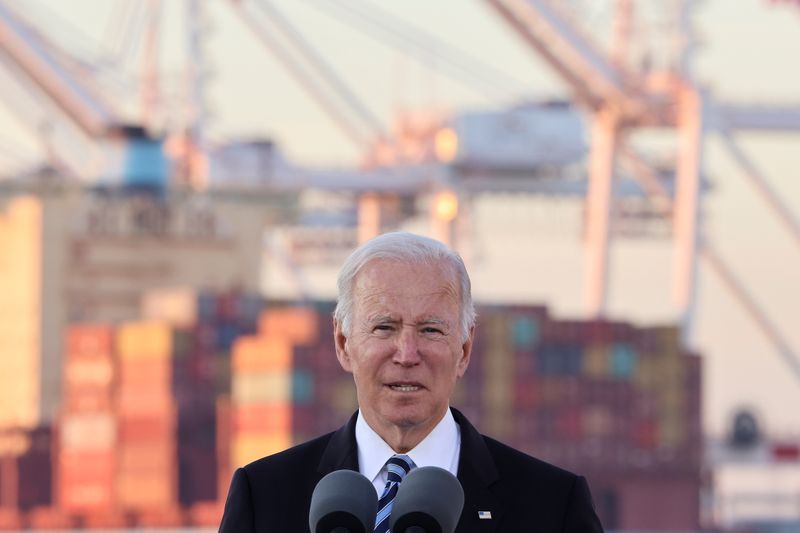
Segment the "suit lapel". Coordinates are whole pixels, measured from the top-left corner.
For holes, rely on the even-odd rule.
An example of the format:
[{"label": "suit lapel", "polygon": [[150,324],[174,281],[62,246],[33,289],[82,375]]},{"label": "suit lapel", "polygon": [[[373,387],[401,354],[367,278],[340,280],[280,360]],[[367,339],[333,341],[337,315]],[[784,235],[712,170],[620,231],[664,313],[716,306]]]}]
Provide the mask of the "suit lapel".
[{"label": "suit lapel", "polygon": [[465,497],[464,507],[456,531],[471,531],[488,532],[495,531],[505,510],[503,502],[497,498],[491,489],[492,485],[498,481],[499,477],[494,461],[482,437],[463,415],[457,409],[451,409],[461,432],[461,447],[458,470],[458,478],[462,485]]},{"label": "suit lapel", "polygon": [[345,469],[359,471],[357,448],[355,436],[355,428],[358,412],[356,412],[345,425],[332,434],[331,438],[321,457],[318,467],[318,472],[323,476],[336,470]]},{"label": "suit lapel", "polygon": [[[461,448],[457,476],[463,487],[465,499],[464,506],[456,531],[495,532],[505,509],[504,504],[490,488],[498,481],[499,476],[493,459],[482,437],[463,415],[457,409],[451,409],[456,421],[460,425],[461,437]],[[318,472],[321,477],[333,471],[341,469],[359,470],[357,448],[355,436],[356,412],[347,423],[332,434],[318,465]],[[492,518],[480,518],[479,512]]]}]

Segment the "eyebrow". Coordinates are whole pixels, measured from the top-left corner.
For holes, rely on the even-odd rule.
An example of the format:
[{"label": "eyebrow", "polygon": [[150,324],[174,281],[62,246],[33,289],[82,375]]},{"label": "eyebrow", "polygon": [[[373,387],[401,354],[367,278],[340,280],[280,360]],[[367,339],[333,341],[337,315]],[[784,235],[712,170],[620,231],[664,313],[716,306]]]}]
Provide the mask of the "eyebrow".
[{"label": "eyebrow", "polygon": [[[436,325],[448,327],[450,326],[449,322],[445,320],[433,317],[428,317],[414,323],[415,326],[426,325]],[[368,322],[372,324],[385,323],[396,324],[402,322],[401,321],[389,315],[377,315],[370,318]]]}]

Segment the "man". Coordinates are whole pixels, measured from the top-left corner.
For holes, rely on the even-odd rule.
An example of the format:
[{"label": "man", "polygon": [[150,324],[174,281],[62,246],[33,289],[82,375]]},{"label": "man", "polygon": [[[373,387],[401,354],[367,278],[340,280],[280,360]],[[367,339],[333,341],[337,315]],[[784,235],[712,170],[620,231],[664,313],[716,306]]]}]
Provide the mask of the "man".
[{"label": "man", "polygon": [[[475,318],[469,278],[460,256],[435,240],[406,233],[391,233],[377,237],[355,250],[344,264],[338,278],[339,300],[333,317],[336,354],[342,368],[353,375],[360,410],[337,431],[250,464],[235,471],[219,532],[307,532],[310,498],[319,479],[339,468],[359,471],[372,481],[379,496],[388,488],[387,460],[400,453],[409,467],[438,466],[456,474],[464,489],[465,503],[456,531],[460,533],[490,531],[514,533],[529,532],[602,533],[585,479],[538,460],[479,434],[463,415],[448,405],[456,381],[463,376],[469,364],[475,329]],[[386,532],[387,520],[380,517],[375,531]]]}]

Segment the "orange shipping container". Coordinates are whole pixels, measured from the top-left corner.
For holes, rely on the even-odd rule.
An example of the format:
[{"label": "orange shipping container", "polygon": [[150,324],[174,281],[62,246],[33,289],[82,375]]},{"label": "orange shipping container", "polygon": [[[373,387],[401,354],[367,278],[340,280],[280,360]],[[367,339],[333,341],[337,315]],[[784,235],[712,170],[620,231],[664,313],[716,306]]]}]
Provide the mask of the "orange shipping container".
[{"label": "orange shipping container", "polygon": [[120,387],[117,396],[117,404],[118,412],[121,416],[158,415],[167,412],[174,412],[175,406],[175,401],[170,392],[161,388],[148,389],[144,388],[138,389],[124,388]]},{"label": "orange shipping container", "polygon": [[292,443],[291,433],[285,433],[240,435],[234,438],[232,444],[232,451],[231,462],[234,467],[242,466],[262,457],[282,451],[290,447]]},{"label": "orange shipping container", "polygon": [[76,479],[71,476],[65,476],[64,480],[59,482],[58,493],[58,502],[61,509],[68,512],[74,512],[110,509],[114,504],[113,496],[114,492],[114,476],[110,475],[103,479]]},{"label": "orange shipping container", "polygon": [[111,387],[114,376],[113,362],[110,356],[93,357],[79,356],[65,358],[63,371],[65,391],[68,392],[73,389],[87,389],[91,388],[103,390],[107,389]]},{"label": "orange shipping container", "polygon": [[61,450],[80,450],[84,451],[97,450],[109,450],[116,444],[116,425],[112,413],[82,413],[62,416],[61,422],[60,445]]},{"label": "orange shipping container", "polygon": [[8,509],[0,508],[0,529],[5,530],[13,530],[22,529],[22,522],[19,514],[16,509]]},{"label": "orange shipping container", "polygon": [[286,338],[278,337],[267,338],[263,337],[248,336],[238,338],[233,345],[232,356],[232,367],[235,372],[241,373],[268,372],[288,370],[292,363],[291,358],[292,350],[289,342]]},{"label": "orange shipping container", "polygon": [[89,357],[110,357],[113,347],[113,327],[109,325],[95,324],[77,324],[69,326],[66,336],[66,357],[70,358],[74,356]]},{"label": "orange shipping container", "polygon": [[232,395],[234,403],[239,405],[255,403],[279,403],[283,402],[290,403],[292,399],[292,390],[291,375],[287,372],[271,372],[273,373],[235,374],[232,378]]},{"label": "orange shipping container", "polygon": [[119,380],[120,387],[122,386],[170,387],[172,379],[172,361],[168,358],[160,359],[129,359],[120,361],[118,368]]},{"label": "orange shipping container", "polygon": [[121,359],[156,359],[170,356],[173,350],[172,335],[172,328],[169,323],[161,321],[141,321],[139,322],[129,322],[120,326],[117,333],[117,351]]},{"label": "orange shipping container", "polygon": [[[116,448],[112,448],[105,451],[83,450],[61,450],[58,456],[58,468],[59,476],[66,476],[77,480],[82,479],[88,479],[101,478],[107,475],[112,476],[116,469]],[[60,484],[62,477],[57,478]]]},{"label": "orange shipping container", "polygon": [[186,524],[180,508],[176,507],[169,507],[162,509],[147,509],[138,514],[136,521],[138,526],[142,528],[177,528]]},{"label": "orange shipping container", "polygon": [[147,442],[160,441],[174,438],[176,430],[175,413],[168,410],[157,415],[149,416],[120,416],[118,419],[118,429],[119,441],[125,444],[137,442]]},{"label": "orange shipping container", "polygon": [[74,388],[65,392],[62,399],[63,411],[66,415],[82,413],[111,412],[114,403],[111,390],[102,391],[94,388],[88,389],[80,389]]},{"label": "orange shipping container", "polygon": [[132,473],[128,474],[120,474],[117,478],[116,482],[118,504],[123,508],[136,510],[136,509],[159,508],[171,507],[176,505],[176,481],[174,475],[170,476],[163,474],[139,474]]},{"label": "orange shipping container", "polygon": [[297,344],[307,345],[316,341],[318,332],[318,314],[315,309],[306,307],[289,307],[285,308],[270,309],[263,311],[259,319],[258,329],[260,336],[286,338]]},{"label": "orange shipping container", "polygon": [[106,507],[97,509],[89,513],[85,513],[82,517],[83,528],[88,529],[125,530],[131,525],[127,516],[122,512],[118,510]]},{"label": "orange shipping container", "polygon": [[190,288],[171,288],[169,289],[159,289],[146,292],[142,299],[142,317],[148,320],[166,321],[177,326],[191,326],[197,322],[198,314],[198,301],[199,297],[196,289]]},{"label": "orange shipping container", "polygon": [[282,404],[260,405],[259,404],[241,405],[234,406],[232,410],[233,426],[234,434],[253,433],[287,432],[291,431],[291,405],[287,403]]},{"label": "orange shipping container", "polygon": [[214,527],[218,526],[221,520],[223,512],[223,502],[202,502],[193,504],[189,511],[189,521],[191,525],[201,527]]},{"label": "orange shipping container", "polygon": [[33,529],[62,529],[67,530],[72,528],[74,524],[70,517],[62,510],[54,507],[39,507],[33,509],[28,515],[29,526]]},{"label": "orange shipping container", "polygon": [[118,474],[123,475],[148,473],[154,476],[160,476],[165,479],[169,479],[177,461],[176,443],[173,439],[133,444],[125,443],[121,444],[118,451]]}]

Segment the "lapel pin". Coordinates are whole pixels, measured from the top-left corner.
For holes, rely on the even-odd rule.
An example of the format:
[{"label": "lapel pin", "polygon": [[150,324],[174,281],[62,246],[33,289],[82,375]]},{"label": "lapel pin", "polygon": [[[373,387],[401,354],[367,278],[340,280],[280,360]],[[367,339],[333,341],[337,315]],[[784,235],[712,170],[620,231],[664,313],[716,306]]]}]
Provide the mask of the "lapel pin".
[{"label": "lapel pin", "polygon": [[483,519],[486,520],[493,518],[492,517],[491,511],[478,511],[478,515],[479,519]]}]

